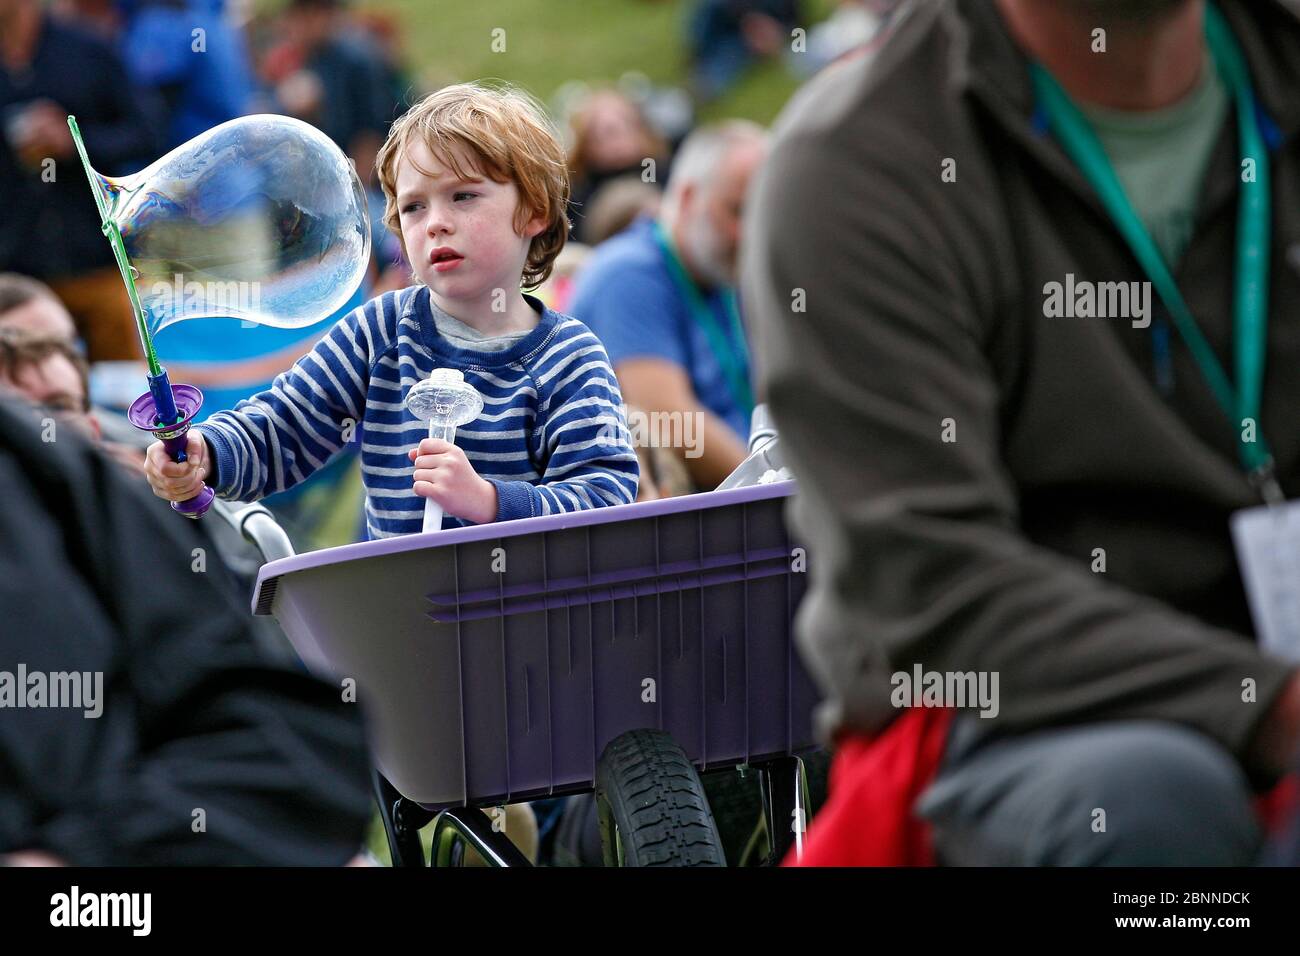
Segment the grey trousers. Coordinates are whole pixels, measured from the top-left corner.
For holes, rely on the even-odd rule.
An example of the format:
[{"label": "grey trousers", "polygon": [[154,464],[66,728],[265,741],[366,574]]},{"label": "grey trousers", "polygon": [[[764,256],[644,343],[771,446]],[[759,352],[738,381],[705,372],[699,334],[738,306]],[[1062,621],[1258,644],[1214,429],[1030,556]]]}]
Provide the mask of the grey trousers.
[{"label": "grey trousers", "polygon": [[1255,862],[1262,835],[1252,809],[1252,794],[1241,769],[1228,753],[1205,736],[1174,725],[1155,722],[1118,722],[1046,730],[1016,737],[988,739],[977,717],[962,714],[954,722],[940,771],[918,802],[917,812],[931,822],[938,862],[947,865],[988,865],[1239,866]]}]

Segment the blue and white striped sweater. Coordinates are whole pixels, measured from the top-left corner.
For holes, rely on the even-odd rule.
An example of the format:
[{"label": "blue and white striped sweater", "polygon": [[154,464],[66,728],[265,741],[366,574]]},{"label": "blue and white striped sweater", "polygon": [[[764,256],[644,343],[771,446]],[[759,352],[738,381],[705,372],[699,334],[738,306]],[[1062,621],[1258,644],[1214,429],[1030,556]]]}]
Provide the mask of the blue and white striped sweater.
[{"label": "blue and white striped sweater", "polygon": [[[403,404],[410,388],[438,367],[457,367],[485,399],[481,417],[457,430],[456,440],[479,475],[497,485],[499,521],[631,502],[635,498],[640,470],[626,424],[620,391],[603,345],[581,322],[548,309],[530,295],[525,298],[541,315],[538,326],[505,351],[487,352],[459,348],[437,334],[427,287],[414,286],[374,298],[338,322],[308,354],[275,379],[270,388],[197,425],[210,446],[214,470],[209,480],[222,498],[249,501],[292,487],[324,465],[349,439],[360,442],[368,535],[377,538],[421,531],[424,502],[412,489],[413,466],[406,453],[427,436],[427,423],[413,418]],[[447,515],[444,528],[468,523]]]}]

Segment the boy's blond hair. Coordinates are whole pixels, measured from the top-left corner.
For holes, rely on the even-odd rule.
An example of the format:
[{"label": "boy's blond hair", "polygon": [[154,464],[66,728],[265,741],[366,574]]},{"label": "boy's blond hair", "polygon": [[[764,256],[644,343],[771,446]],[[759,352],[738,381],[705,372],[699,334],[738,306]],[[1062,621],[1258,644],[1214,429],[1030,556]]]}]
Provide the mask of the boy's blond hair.
[{"label": "boy's blond hair", "polygon": [[[513,222],[517,234],[534,217],[543,216],[548,226],[531,241],[522,276],[522,287],[532,289],[546,280],[569,233],[567,214],[570,186],[566,155],[555,130],[538,101],[517,88],[467,83],[447,86],[423,98],[394,123],[375,161],[385,198],[384,223],[403,242],[396,199],[397,167],[412,140],[419,136],[439,162],[461,177],[483,176],[500,183],[514,182],[521,196]],[[473,168],[465,169],[462,155],[468,156]]]}]

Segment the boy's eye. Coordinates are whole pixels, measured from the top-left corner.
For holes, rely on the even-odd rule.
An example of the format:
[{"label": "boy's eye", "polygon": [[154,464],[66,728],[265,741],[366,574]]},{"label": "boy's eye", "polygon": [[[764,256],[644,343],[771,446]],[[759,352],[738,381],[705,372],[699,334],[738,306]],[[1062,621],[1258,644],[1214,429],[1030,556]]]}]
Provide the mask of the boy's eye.
[{"label": "boy's eye", "polygon": [[403,214],[407,214],[417,209],[420,203],[409,203],[402,207],[399,213]]},{"label": "boy's eye", "polygon": [[463,198],[472,198],[478,195],[477,193],[462,191],[458,191],[453,194],[453,200],[458,201]]}]

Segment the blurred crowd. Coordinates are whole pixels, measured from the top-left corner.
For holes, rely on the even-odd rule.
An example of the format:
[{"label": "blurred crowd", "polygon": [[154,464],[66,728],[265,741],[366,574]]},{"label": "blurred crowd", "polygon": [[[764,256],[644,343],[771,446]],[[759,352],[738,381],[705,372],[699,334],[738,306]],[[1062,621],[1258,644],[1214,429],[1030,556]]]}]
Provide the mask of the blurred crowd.
[{"label": "blurred crowd", "polygon": [[[0,231],[0,385],[35,406],[46,429],[67,428],[96,444],[129,485],[137,486],[148,436],[130,427],[122,413],[143,381],[143,358],[130,302],[81,170],[67,118],[75,114],[93,168],[110,177],[129,175],[216,125],[254,112],[288,114],[318,127],[352,160],[368,196],[373,256],[363,284],[341,311],[304,330],[241,329],[237,347],[220,321],[198,320],[154,343],[176,380],[201,385],[207,401],[200,419],[270,385],[272,360],[303,354],[341,315],[373,296],[412,284],[400,241],[386,230],[375,160],[391,124],[425,92],[405,65],[400,19],[335,0],[290,0],[269,10],[236,0],[0,0],[0,174],[8,189]],[[766,132],[741,120],[696,126],[696,111],[717,99],[760,59],[813,50],[788,64],[806,72],[867,41],[893,3],[851,0],[805,40],[798,0],[698,0],[687,7],[681,38],[688,65],[678,86],[657,87],[635,72],[602,86],[576,81],[550,92],[552,118],[569,146],[571,238],[547,282],[534,293],[548,305],[585,321],[605,342],[621,384],[641,459],[641,499],[712,489],[744,459],[754,401],[745,335],[734,290],[744,195],[766,151]],[[267,500],[301,550],[345,542],[363,534],[355,449],[348,449],[309,483]],[[208,519],[184,530],[221,557],[223,592],[235,604],[246,602],[260,558],[223,522]],[[274,662],[286,649],[268,618],[247,631]],[[157,499],[130,503],[153,533],[173,520]],[[307,859],[306,849],[278,846],[267,859]],[[341,830],[356,824],[357,800],[333,818]],[[49,836],[50,861],[81,855]],[[101,848],[114,859],[147,852],[142,846]],[[133,661],[166,652],[163,642],[136,650]],[[105,486],[101,512],[123,490]],[[336,753],[341,763],[357,754],[351,742]],[[304,801],[317,798],[310,784],[298,782]],[[35,505],[11,516],[40,520]],[[132,601],[130,589],[113,584],[123,603]],[[292,707],[287,683],[278,707]],[[163,628],[156,635],[184,635],[184,629]],[[307,733],[287,744],[310,746]],[[235,860],[248,848],[226,848]]]},{"label": "blurred crowd", "polygon": [[[1171,224],[1184,228],[1189,316],[1222,323],[1216,343],[1228,343],[1227,283],[1217,266],[1234,260],[1231,203],[1204,203],[1254,182],[1216,145],[1238,111],[1242,134],[1276,141],[1279,184],[1294,182],[1294,139],[1299,120],[1289,78],[1300,75],[1300,21],[1276,3],[1225,6],[1232,24],[1204,33],[1200,17],[1217,7],[1189,3],[903,3],[900,0],[843,0],[812,24],[800,0],[691,0],[680,36],[685,63],[677,85],[657,86],[640,74],[534,92],[567,138],[572,235],[545,284],[530,292],[587,325],[604,343],[641,459],[640,500],[717,489],[747,456],[756,405],[768,399],[793,460],[797,450],[802,534],[828,543],[816,602],[806,624],[834,730],[866,743],[898,715],[883,696],[890,670],[920,659],[958,674],[992,663],[1008,688],[1003,725],[1052,732],[1038,747],[988,748],[975,720],[937,723],[927,711],[891,740],[930,761],[916,779],[927,789],[940,860],[1052,863],[1252,860],[1258,838],[1254,795],[1294,770],[1300,736],[1300,674],[1235,637],[1253,632],[1226,529],[1230,513],[1296,493],[1295,431],[1274,423],[1295,403],[1273,372],[1269,425],[1283,438],[1261,468],[1234,470],[1251,439],[1224,433],[1209,397],[1182,360],[1175,392],[1172,339],[1161,321],[1148,338],[1113,339],[1104,326],[1057,324],[1037,294],[1063,275],[1138,276],[1128,242]],[[0,0],[0,382],[138,472],[148,440],[127,425],[120,411],[141,388],[140,349],[130,306],[77,159],[66,116],[76,114],[93,164],[116,177],[139,169],[217,123],[258,111],[297,116],[324,131],[353,162],[368,193],[373,259],[348,308],[413,281],[400,241],[385,230],[374,160],[388,129],[426,91],[408,67],[400,18],[328,0],[290,0],[256,14],[248,0]],[[301,548],[337,544],[361,535],[361,495],[353,449],[272,505]],[[178,380],[204,387],[216,411],[269,385],[267,356],[303,354],[341,311],[293,339],[267,337],[259,380],[249,355],[188,329],[189,348],[164,355]],[[761,60],[818,77],[789,110],[780,148],[761,125],[739,118],[699,122]],[[1096,840],[1073,822],[1136,793],[1151,840]],[[1105,70],[1075,38],[1105,11],[1115,45]],[[1124,227],[1099,215],[1079,170],[1102,170]],[[1139,243],[1142,268],[1159,278],[1185,246]],[[253,565],[236,542],[213,540],[247,596]],[[876,789],[888,751],[864,751],[849,782]],[[1257,673],[1265,718],[1237,706],[1241,673]],[[1010,851],[1030,820],[1052,852]],[[892,57],[870,65],[896,83],[862,79],[874,51],[898,36]],[[1297,295],[1293,277],[1273,275],[1277,314]],[[1295,339],[1274,335],[1270,360],[1292,365]],[[864,833],[859,805],[846,803],[844,833]],[[1290,234],[1294,207],[1276,201],[1277,235]],[[1048,797],[1021,785],[1050,764]],[[961,154],[963,190],[935,143]],[[898,793],[893,809],[910,821],[918,793]],[[1206,838],[1190,849],[1182,835],[1210,820]],[[1243,303],[1265,283],[1238,277]],[[759,375],[749,345],[766,329]],[[747,235],[744,295],[738,295],[742,234]],[[932,847],[890,862],[932,859]]]},{"label": "blurred crowd", "polygon": [[[374,170],[375,155],[391,123],[422,94],[401,50],[402,22],[394,15],[356,8],[344,0],[291,0],[268,12],[240,0],[0,0],[0,174],[11,189],[0,231],[0,268],[9,289],[0,318],[6,345],[0,377],[29,384],[54,369],[116,455],[131,462],[140,443],[117,415],[137,390],[141,352],[131,307],[78,163],[65,118],[76,114],[93,167],[107,176],[128,175],[215,125],[249,113],[272,112],[295,116],[323,130],[351,158],[368,193],[373,257],[363,286],[345,308],[412,281],[400,244],[382,225],[383,199]],[[703,420],[698,448],[644,449],[642,497],[711,489],[742,460],[751,404],[747,350],[732,291],[743,191],[761,155],[762,130],[723,124],[701,131],[697,161],[684,170],[677,160],[699,107],[717,98],[758,59],[784,55],[805,72],[867,42],[894,5],[886,0],[853,0],[839,4],[830,20],[812,27],[804,58],[803,18],[797,0],[699,0],[689,6],[681,40],[689,65],[679,86],[657,87],[635,72],[605,86],[575,81],[551,93],[554,118],[567,137],[572,188],[570,241],[539,297],[559,311],[574,311],[606,341],[629,403],[645,414],[677,414]],[[209,398],[202,417],[270,384],[248,378],[248,342],[226,355],[226,334],[189,323],[190,332],[155,343],[174,373],[203,387]],[[288,340],[272,331],[246,330],[244,339],[266,338],[265,356],[306,350],[338,314]],[[308,539],[338,502],[317,493],[315,503],[283,509],[290,523]],[[628,294],[653,313],[638,330],[615,317]],[[689,283],[676,286],[655,244],[667,239]],[[52,320],[29,329],[14,316],[17,309],[49,312]],[[332,472],[336,483],[346,483],[346,463]],[[31,386],[28,395],[40,402],[45,387]]]}]

